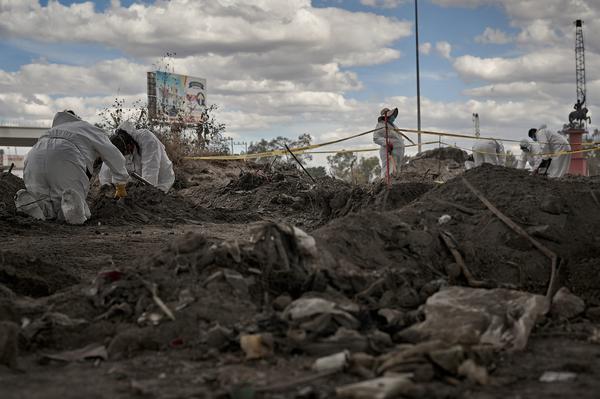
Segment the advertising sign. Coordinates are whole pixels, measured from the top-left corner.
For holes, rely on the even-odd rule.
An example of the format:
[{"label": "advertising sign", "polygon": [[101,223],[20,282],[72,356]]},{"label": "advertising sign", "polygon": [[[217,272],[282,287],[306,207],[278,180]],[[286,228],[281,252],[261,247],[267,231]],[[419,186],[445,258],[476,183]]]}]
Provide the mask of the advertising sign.
[{"label": "advertising sign", "polygon": [[206,81],[205,79],[170,73],[166,72],[157,71],[155,72],[148,72],[148,104],[150,117],[155,120],[174,121],[181,121],[192,124],[197,123],[201,123],[205,117],[206,101]]}]

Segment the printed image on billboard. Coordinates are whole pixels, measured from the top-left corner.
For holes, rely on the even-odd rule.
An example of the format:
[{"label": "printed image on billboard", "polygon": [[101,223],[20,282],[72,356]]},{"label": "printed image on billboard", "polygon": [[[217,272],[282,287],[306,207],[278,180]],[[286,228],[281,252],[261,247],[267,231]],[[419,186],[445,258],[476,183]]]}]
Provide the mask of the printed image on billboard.
[{"label": "printed image on billboard", "polygon": [[150,117],[154,119],[170,121],[182,119],[186,123],[199,123],[203,121],[203,117],[206,107],[206,81],[205,79],[157,71],[148,73],[148,83],[149,111]]}]

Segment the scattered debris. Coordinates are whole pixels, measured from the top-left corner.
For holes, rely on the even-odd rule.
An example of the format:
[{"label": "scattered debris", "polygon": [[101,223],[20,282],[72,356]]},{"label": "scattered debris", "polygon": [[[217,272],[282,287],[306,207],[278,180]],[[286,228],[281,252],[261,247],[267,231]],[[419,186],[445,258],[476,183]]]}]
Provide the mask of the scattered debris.
[{"label": "scattered debris", "polygon": [[585,302],[580,298],[570,292],[568,288],[562,287],[557,291],[552,300],[550,311],[550,315],[561,318],[568,319],[572,318],[581,314],[585,311]]},{"label": "scattered debris", "polygon": [[575,380],[577,378],[577,374],[572,372],[563,372],[549,371],[545,371],[541,376],[539,380],[541,382],[566,382]]}]

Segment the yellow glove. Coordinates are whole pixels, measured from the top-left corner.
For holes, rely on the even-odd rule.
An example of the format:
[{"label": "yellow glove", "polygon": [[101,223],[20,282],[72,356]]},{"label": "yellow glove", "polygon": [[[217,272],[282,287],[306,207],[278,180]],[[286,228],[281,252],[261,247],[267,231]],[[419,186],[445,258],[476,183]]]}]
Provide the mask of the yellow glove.
[{"label": "yellow glove", "polygon": [[126,184],[121,183],[117,183],[116,186],[114,198],[120,199],[121,198],[127,197],[126,186]]}]

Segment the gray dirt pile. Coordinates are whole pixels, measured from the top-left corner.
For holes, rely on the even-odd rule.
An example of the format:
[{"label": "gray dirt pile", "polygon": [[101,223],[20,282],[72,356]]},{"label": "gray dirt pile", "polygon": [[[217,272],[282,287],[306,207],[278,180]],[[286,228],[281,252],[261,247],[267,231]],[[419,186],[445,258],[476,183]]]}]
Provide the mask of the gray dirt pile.
[{"label": "gray dirt pile", "polygon": [[200,205],[195,204],[174,192],[165,193],[156,188],[133,183],[129,183],[127,187],[128,196],[120,200],[114,199],[114,189],[106,186],[89,194],[88,201],[92,216],[89,223],[99,223],[115,225],[128,224],[170,224],[174,223],[197,224],[204,222],[232,222],[256,220],[253,215],[234,211],[229,212],[216,209],[208,209]]},{"label": "gray dirt pile", "polygon": [[[401,267],[412,264],[414,272],[443,276],[454,261],[440,238],[441,231],[452,234],[467,265],[477,278],[517,287],[531,292],[544,293],[550,274],[550,261],[530,244],[511,230],[485,207],[478,198],[469,191],[459,177],[426,193],[419,200],[396,212],[353,215],[334,221],[315,233],[316,238],[329,244],[335,258],[346,264],[361,267],[370,263],[377,267],[392,263]],[[594,198],[599,196],[600,184],[587,181],[551,180],[533,176],[524,171],[486,165],[464,173],[464,177],[479,190],[499,209],[543,244],[558,255],[561,260],[560,282],[591,303],[600,304],[600,275],[597,268],[591,267],[600,255],[599,236],[600,220],[600,207]],[[442,215],[450,215],[450,221],[440,225]]]},{"label": "gray dirt pile", "polygon": [[[365,361],[366,366],[336,375],[336,385],[380,376],[372,364],[398,348],[407,346],[406,329],[423,320],[422,305],[444,286],[468,284],[443,238],[453,241],[472,274],[492,286],[511,287],[544,294],[549,277],[550,263],[538,250],[499,221],[465,185],[460,176],[438,186],[430,181],[396,180],[389,190],[382,182],[361,187],[323,177],[315,185],[297,173],[248,170],[220,176],[219,187],[211,193],[198,181],[172,195],[131,184],[126,201],[114,201],[111,189],[92,194],[90,203],[95,222],[122,224],[168,223],[220,220],[222,211],[264,219],[253,225],[247,238],[216,239],[201,233],[188,233],[153,253],[145,254],[122,268],[110,267],[99,272],[93,280],[73,281],[73,273],[57,269],[53,275],[43,262],[17,258],[14,253],[1,251],[0,286],[7,288],[0,302],[0,317],[6,308],[14,320],[28,319],[21,329],[19,347],[24,354],[81,348],[92,343],[103,346],[111,363],[143,357],[160,350],[160,357],[174,356],[178,362],[202,362],[202,368],[229,375],[229,366],[241,364],[269,369],[286,369],[302,358],[304,370],[317,358],[349,349],[355,362]],[[587,306],[599,305],[600,215],[600,183],[583,179],[550,180],[517,170],[483,165],[462,175],[505,214],[562,259],[558,286],[565,286],[585,300]],[[450,385],[438,386],[450,376],[457,385],[466,379],[422,357],[402,363],[394,371],[414,373],[414,379],[426,386],[413,397],[461,397]],[[217,397],[241,397],[231,393],[233,379],[208,378],[200,383]],[[315,397],[331,397],[332,390],[322,383],[314,386]],[[311,228],[310,235],[287,223],[272,220],[300,221]],[[259,341],[255,356],[243,342]],[[443,348],[441,363],[457,348]],[[256,370],[251,370],[245,380],[255,385]]]},{"label": "gray dirt pile", "polygon": [[434,180],[447,181],[465,172],[464,165],[468,155],[465,151],[456,148],[448,147],[443,147],[422,152],[411,158],[407,164],[402,167],[402,175],[398,178],[403,181],[409,180],[413,181],[416,179],[423,181]]},{"label": "gray dirt pile", "polygon": [[25,188],[24,184],[22,179],[8,172],[0,173],[0,217],[8,215],[12,215],[16,214],[16,210],[14,201],[14,197],[17,191]]},{"label": "gray dirt pile", "polygon": [[181,191],[183,196],[210,209],[254,213],[262,219],[285,220],[304,228],[311,230],[331,220],[360,210],[373,208],[380,210],[400,209],[433,188],[435,184],[429,180],[417,179],[413,181],[394,180],[390,189],[381,181],[366,185],[354,185],[329,177],[321,177],[314,183],[296,169],[292,168],[284,171],[266,172],[262,170],[242,170],[239,175],[231,179],[223,186],[214,190],[206,190],[204,185]]}]

